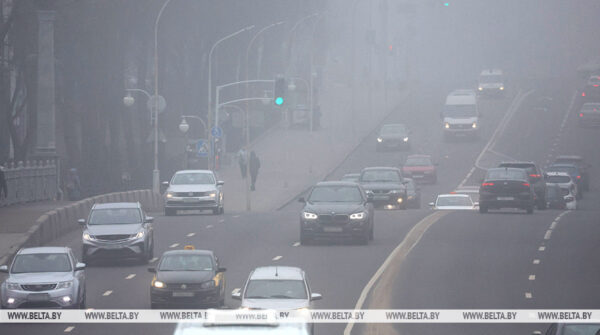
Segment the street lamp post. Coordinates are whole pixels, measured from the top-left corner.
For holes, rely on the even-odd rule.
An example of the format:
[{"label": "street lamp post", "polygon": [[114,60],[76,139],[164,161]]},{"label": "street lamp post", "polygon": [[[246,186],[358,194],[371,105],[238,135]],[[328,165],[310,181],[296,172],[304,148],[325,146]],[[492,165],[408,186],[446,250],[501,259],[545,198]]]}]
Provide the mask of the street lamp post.
[{"label": "street lamp post", "polygon": [[[239,34],[243,32],[254,28],[254,25],[250,25],[224,37],[215,42],[211,48],[208,57],[208,107],[207,111],[208,123],[210,126],[212,119],[211,109],[212,105],[212,54],[216,47],[222,42]],[[211,152],[209,155],[209,169],[213,163],[213,157],[212,159],[214,153]],[[212,134],[209,132],[208,138],[210,143],[212,143]]]},{"label": "street lamp post", "polygon": [[187,132],[188,131],[190,126],[189,125],[184,117],[178,127],[181,132],[183,133],[184,137],[185,144],[184,145],[184,169],[188,169],[188,151],[187,149],[188,145]]},{"label": "street lamp post", "polygon": [[310,59],[310,90],[309,94],[310,98],[309,97],[310,103],[310,132],[313,132],[314,118],[314,107],[313,103],[314,85],[314,78],[316,74],[314,71],[314,37],[318,26],[321,21],[326,15],[321,15],[314,24],[312,33],[311,38],[312,41]]}]

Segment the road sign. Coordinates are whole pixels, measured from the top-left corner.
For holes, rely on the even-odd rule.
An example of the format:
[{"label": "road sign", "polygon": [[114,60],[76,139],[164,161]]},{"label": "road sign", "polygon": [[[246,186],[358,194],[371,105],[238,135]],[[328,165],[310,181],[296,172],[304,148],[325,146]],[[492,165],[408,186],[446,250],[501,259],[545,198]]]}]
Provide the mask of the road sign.
[{"label": "road sign", "polygon": [[207,140],[203,139],[199,139],[196,145],[196,150],[198,157],[208,157],[210,150],[210,144]]},{"label": "road sign", "polygon": [[213,137],[218,138],[222,137],[222,134],[223,132],[221,127],[214,127],[211,129],[211,133]]},{"label": "road sign", "polygon": [[154,107],[158,102],[158,111],[159,113],[163,112],[166,107],[166,101],[163,96],[159,95],[158,94],[158,99],[153,95],[147,102],[147,108],[151,110],[152,111],[154,111]]}]

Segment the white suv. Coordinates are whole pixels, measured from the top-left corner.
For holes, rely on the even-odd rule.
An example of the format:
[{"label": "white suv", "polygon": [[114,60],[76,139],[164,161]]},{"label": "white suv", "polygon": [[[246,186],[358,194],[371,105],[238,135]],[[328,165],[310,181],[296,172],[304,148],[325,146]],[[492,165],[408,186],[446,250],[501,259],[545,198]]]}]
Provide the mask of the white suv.
[{"label": "white suv", "polygon": [[478,110],[476,93],[472,90],[466,89],[452,91],[448,96],[441,115],[443,119],[443,125],[444,135],[446,139],[452,136],[456,137],[461,136],[468,136],[476,138],[479,136],[479,131],[480,127],[479,120],[480,115]]}]

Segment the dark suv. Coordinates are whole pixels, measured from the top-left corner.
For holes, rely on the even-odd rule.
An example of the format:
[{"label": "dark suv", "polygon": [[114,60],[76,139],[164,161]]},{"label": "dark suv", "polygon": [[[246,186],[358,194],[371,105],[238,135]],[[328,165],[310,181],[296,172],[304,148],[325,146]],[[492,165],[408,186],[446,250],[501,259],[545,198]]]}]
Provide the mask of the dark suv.
[{"label": "dark suv", "polygon": [[100,259],[113,260],[117,258],[137,258],[146,264],[153,256],[153,218],[145,215],[140,203],[106,203],[102,204],[95,204],[91,209],[88,220],[82,219],[77,220],[84,228],[82,238],[83,242],[82,257],[83,263],[89,263],[93,259]]},{"label": "dark suv", "polygon": [[516,168],[525,169],[527,172],[529,181],[532,185],[535,193],[535,201],[537,209],[546,209],[547,205],[546,198],[546,185],[543,172],[538,168],[534,162],[502,162],[498,167],[509,168]]},{"label": "dark suv", "polygon": [[374,237],[374,212],[373,207],[366,193],[357,183],[351,182],[336,181],[334,182],[319,182],[312,189],[306,199],[300,197],[299,201],[305,203],[304,207],[300,215],[300,244],[306,244],[315,238],[324,237],[345,237],[358,239],[361,244],[366,244]]},{"label": "dark suv", "polygon": [[479,192],[480,197],[479,202],[479,209],[480,213],[487,213],[488,209],[516,208],[526,210],[528,214],[533,213],[535,196],[533,188],[529,181],[528,174],[525,169],[505,167],[507,168],[496,168],[488,169],[485,178],[480,187]]},{"label": "dark suv", "polygon": [[369,196],[371,196],[375,206],[379,206],[384,205],[388,207],[397,207],[402,209],[406,209],[407,195],[406,182],[403,177],[401,170],[393,167],[369,167],[362,170],[359,182],[363,187]]}]

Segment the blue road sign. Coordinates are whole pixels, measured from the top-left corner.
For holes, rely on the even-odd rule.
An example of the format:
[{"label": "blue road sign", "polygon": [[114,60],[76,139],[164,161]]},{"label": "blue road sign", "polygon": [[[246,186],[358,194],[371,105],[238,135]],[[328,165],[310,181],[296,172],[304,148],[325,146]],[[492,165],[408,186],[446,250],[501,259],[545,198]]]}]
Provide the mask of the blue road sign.
[{"label": "blue road sign", "polygon": [[207,140],[203,139],[201,139],[197,141],[196,149],[198,157],[208,157],[210,150],[210,144]]},{"label": "blue road sign", "polygon": [[222,134],[223,132],[221,127],[212,127],[211,132],[212,136],[216,138],[218,138],[222,137]]}]

